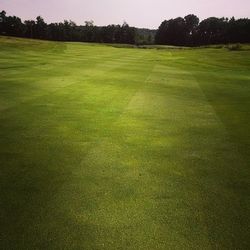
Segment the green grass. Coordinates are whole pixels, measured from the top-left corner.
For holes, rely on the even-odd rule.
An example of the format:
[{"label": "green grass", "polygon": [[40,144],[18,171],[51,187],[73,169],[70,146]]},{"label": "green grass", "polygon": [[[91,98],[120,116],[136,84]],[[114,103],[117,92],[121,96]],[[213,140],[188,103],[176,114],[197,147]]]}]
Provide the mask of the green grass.
[{"label": "green grass", "polygon": [[250,241],[250,137],[250,51],[229,51],[225,48],[217,48],[178,50],[169,50],[118,48],[96,44],[60,43],[0,37],[0,234],[0,249],[184,249],[249,249]]}]

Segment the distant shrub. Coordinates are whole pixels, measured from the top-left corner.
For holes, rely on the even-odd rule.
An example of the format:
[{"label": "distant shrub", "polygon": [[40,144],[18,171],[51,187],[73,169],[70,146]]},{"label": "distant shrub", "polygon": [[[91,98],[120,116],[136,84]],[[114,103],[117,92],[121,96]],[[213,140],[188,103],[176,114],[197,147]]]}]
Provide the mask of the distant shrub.
[{"label": "distant shrub", "polygon": [[217,49],[221,49],[224,48],[224,45],[214,45],[213,48]]},{"label": "distant shrub", "polygon": [[242,49],[242,48],[241,44],[237,43],[238,44],[232,44],[227,46],[227,49],[231,51],[238,51]]}]

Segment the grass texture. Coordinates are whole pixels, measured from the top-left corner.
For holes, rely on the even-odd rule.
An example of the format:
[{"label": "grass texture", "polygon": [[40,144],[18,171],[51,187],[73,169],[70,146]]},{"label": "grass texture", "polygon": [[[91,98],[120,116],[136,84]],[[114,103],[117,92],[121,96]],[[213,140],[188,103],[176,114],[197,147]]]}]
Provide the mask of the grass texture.
[{"label": "grass texture", "polygon": [[0,37],[0,230],[0,249],[7,249],[144,249],[226,249],[249,249],[250,241],[250,65],[250,50],[230,51],[225,48],[167,49],[149,49],[123,48],[94,44],[52,42]]}]

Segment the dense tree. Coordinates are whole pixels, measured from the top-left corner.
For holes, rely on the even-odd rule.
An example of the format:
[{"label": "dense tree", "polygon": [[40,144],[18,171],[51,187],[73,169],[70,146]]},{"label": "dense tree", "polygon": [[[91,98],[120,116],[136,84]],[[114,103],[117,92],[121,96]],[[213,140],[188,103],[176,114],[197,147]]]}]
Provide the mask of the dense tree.
[{"label": "dense tree", "polygon": [[188,31],[188,27],[184,18],[179,17],[177,18],[168,20],[168,21],[165,20],[161,25],[158,30],[156,34],[156,43],[162,44],[177,45],[186,45],[188,41]]},{"label": "dense tree", "polygon": [[228,23],[226,19],[222,18],[218,19],[220,18],[211,17],[202,21],[199,25],[198,30],[198,34],[199,44],[213,44],[226,43],[227,41],[226,36],[227,38],[227,25]]},{"label": "dense tree", "polygon": [[3,35],[4,33],[6,19],[6,12],[5,11],[1,11],[0,14],[0,30]]},{"label": "dense tree", "polygon": [[185,21],[186,29],[186,35],[185,41],[186,39],[186,45],[195,45],[195,38],[197,35],[197,30],[199,23],[199,18],[196,16],[192,14],[191,14],[184,17]]},{"label": "dense tree", "polygon": [[236,20],[233,18],[232,17],[229,21],[228,29],[227,30],[227,34],[228,34],[227,38],[230,42],[235,43],[239,42],[244,43],[249,43],[250,41],[250,19],[240,19]]},{"label": "dense tree", "polygon": [[35,25],[36,25],[35,21],[31,20],[26,20],[24,23],[26,28],[24,34],[25,37],[31,38],[35,37],[33,36],[35,29]]},{"label": "dense tree", "polygon": [[39,15],[36,19],[36,22],[34,28],[34,38],[43,39],[47,37],[46,34],[47,36],[47,25],[44,21],[44,19],[40,16]]},{"label": "dense tree", "polygon": [[30,38],[45,39],[63,41],[73,41],[94,42],[117,43],[127,43],[134,44],[136,37],[136,29],[129,26],[126,22],[122,25],[111,25],[103,27],[95,26],[93,21],[85,21],[85,26],[78,26],[72,21],[65,20],[63,23],[56,23],[46,24],[44,20],[41,16],[37,16],[36,21],[31,20],[27,20],[22,23],[21,19],[17,17],[13,16],[6,16],[6,12],[2,11],[0,14],[0,34],[5,35],[18,36],[22,36]]},{"label": "dense tree", "polygon": [[0,12],[0,33],[3,34],[14,36],[23,36],[25,28],[25,26],[22,22],[21,19],[15,16],[6,16],[6,12],[5,11],[1,11],[3,12]]},{"label": "dense tree", "polygon": [[184,18],[184,20],[181,18],[172,19],[163,21],[159,27],[157,31],[155,39],[157,44],[180,45],[184,45],[189,46],[210,44],[237,43],[235,42],[244,43],[250,43],[250,21],[248,18],[235,20],[233,17],[232,19],[211,17],[204,20],[199,23],[199,19],[194,15],[189,15]]}]

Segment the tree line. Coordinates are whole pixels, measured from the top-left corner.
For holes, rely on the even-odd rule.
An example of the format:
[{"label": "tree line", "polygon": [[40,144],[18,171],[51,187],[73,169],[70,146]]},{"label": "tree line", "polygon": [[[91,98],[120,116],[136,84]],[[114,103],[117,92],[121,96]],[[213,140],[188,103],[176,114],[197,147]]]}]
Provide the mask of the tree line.
[{"label": "tree line", "polygon": [[199,18],[192,14],[184,17],[185,18],[180,17],[173,19],[163,21],[157,31],[155,38],[155,42],[158,44],[174,45],[185,46],[195,46],[211,44],[217,44],[240,43],[250,43],[250,19],[246,18],[237,19],[237,21],[233,16],[231,19],[225,18],[221,18],[211,17],[204,20],[200,22]]},{"label": "tree line", "polygon": [[136,40],[136,28],[130,26],[125,22],[121,25],[111,25],[100,27],[94,25],[93,21],[86,21],[85,25],[77,26],[75,22],[66,20],[64,22],[47,24],[41,16],[38,16],[35,21],[33,20],[27,20],[23,22],[19,17],[13,16],[7,16],[5,10],[0,13],[0,34],[5,35],[22,37],[38,39],[43,39],[59,41],[75,41],[88,42],[111,43],[116,43],[135,44]]},{"label": "tree line", "polygon": [[196,46],[210,44],[243,43],[250,43],[250,19],[246,18],[236,19],[233,16],[232,19],[211,17],[200,22],[199,18],[195,15],[191,14],[184,17],[180,17],[173,19],[163,21],[157,30],[141,29],[131,27],[125,22],[121,25],[96,26],[92,21],[86,21],[84,25],[77,26],[75,22],[66,20],[63,22],[47,24],[40,15],[35,20],[27,20],[23,22],[19,17],[13,16],[7,16],[5,11],[0,11],[0,35],[16,36],[21,37],[52,40],[59,41],[72,41],[87,42],[110,43],[135,44],[160,44],[167,45],[190,46]]}]

